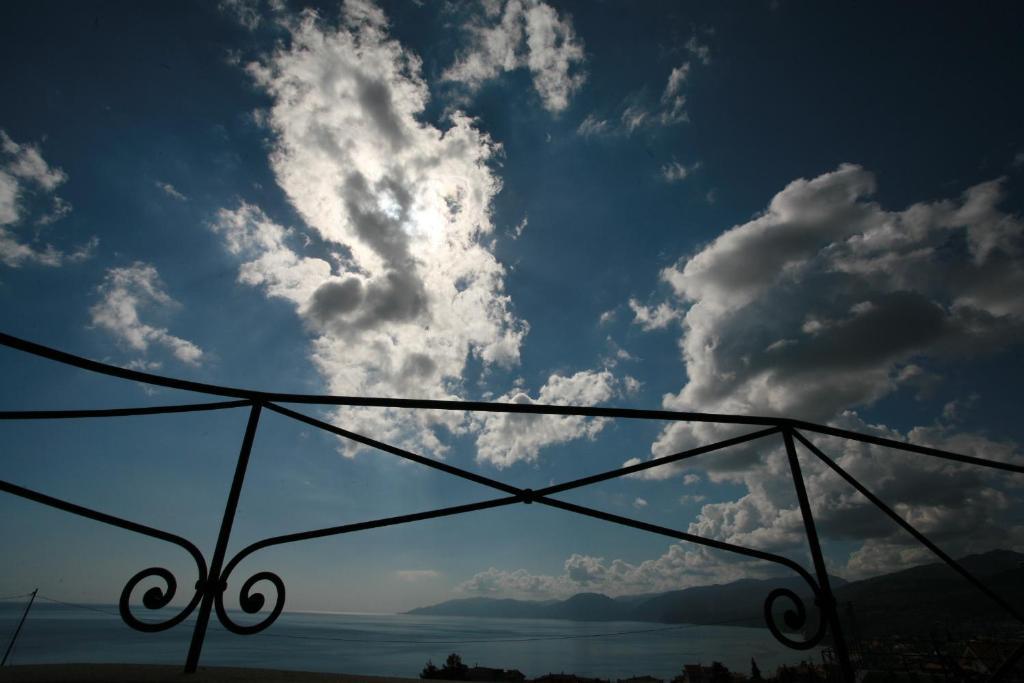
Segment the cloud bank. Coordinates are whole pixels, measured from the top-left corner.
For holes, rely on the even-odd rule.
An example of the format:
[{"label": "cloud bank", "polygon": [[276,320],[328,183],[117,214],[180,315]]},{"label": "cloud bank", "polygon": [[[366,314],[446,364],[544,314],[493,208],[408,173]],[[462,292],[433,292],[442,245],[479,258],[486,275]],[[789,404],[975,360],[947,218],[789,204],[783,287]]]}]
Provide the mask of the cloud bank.
[{"label": "cloud bank", "polygon": [[[245,202],[220,210],[210,225],[240,262],[238,281],[290,302],[314,338],[312,357],[332,394],[452,399],[462,397],[469,358],[479,361],[482,371],[516,365],[528,325],[516,316],[504,286],[505,270],[491,252],[491,204],[501,185],[489,163],[501,148],[460,111],[453,112],[442,127],[420,120],[429,95],[418,57],[388,36],[386,16],[373,3],[346,2],[340,24],[331,27],[310,11],[286,21],[291,40],[246,70],[274,104],[260,116],[275,136],[270,159],[277,181],[299,216],[327,245],[327,253],[307,254],[296,245],[292,230],[273,221],[260,207]],[[595,434],[601,424],[581,421],[540,421],[538,431],[503,450],[496,441],[510,425],[492,416],[472,419],[460,413],[419,411],[413,415],[389,410],[346,408],[335,415],[351,429],[436,455],[446,452],[445,434],[478,433],[481,461],[501,466],[534,459],[542,446]],[[610,395],[611,377],[606,372],[552,377],[540,395],[554,402],[601,400]],[[530,6],[544,17],[554,17],[543,5]],[[531,400],[524,394],[508,394],[506,400]]]},{"label": "cloud bank", "polygon": [[[941,422],[902,433],[883,425],[866,424],[854,411],[902,389],[918,390],[921,380],[942,381],[919,364],[994,351],[1021,340],[1024,306],[1014,294],[1024,283],[1024,221],[1001,210],[1002,180],[970,186],[958,199],[919,203],[894,212],[871,200],[877,185],[872,173],[848,163],[816,178],[793,181],[772,199],[767,209],[753,220],[730,229],[695,254],[661,271],[676,297],[664,310],[685,310],[680,346],[688,377],[680,392],[663,397],[667,409],[790,416],[995,459],[1020,459],[1015,445],[956,430]],[[823,448],[927,533],[940,535],[959,550],[1024,541],[1020,528],[999,522],[1009,505],[1005,480],[969,467],[891,453],[825,438]],[[776,443],[702,459],[699,465],[714,480],[744,483],[748,493],[736,501],[705,505],[691,532],[766,549],[794,548],[804,542],[791,483]],[[854,493],[810,462],[805,465],[822,529],[833,537],[866,541],[851,557],[847,571],[855,575],[888,568],[879,562],[911,557],[893,527]],[[739,430],[719,426],[678,423],[664,429],[650,450],[656,457],[724,438]],[[649,330],[665,317],[633,304],[637,323]],[[678,469],[656,468],[648,477],[669,477]]]},{"label": "cloud bank", "polygon": [[490,597],[506,597],[538,600],[568,597],[581,592],[596,592],[612,596],[667,591],[711,583],[724,583],[751,575],[763,575],[767,569],[760,563],[746,561],[723,564],[719,558],[701,549],[691,549],[679,544],[673,544],[658,558],[634,564],[621,559],[608,560],[604,558],[575,553],[566,559],[560,574],[535,574],[523,569],[508,571],[492,567],[457,585],[453,592],[460,594]]},{"label": "cloud bank", "polygon": [[[1021,341],[1024,307],[1014,294],[1024,283],[1024,221],[1000,208],[1003,195],[1001,179],[974,185],[960,196],[888,211],[872,199],[877,185],[872,173],[849,163],[815,178],[795,180],[774,196],[765,211],[660,272],[674,296],[649,306],[631,299],[634,322],[644,330],[660,329],[681,318],[680,346],[687,378],[680,391],[663,397],[667,409],[793,416],[871,434],[1002,461],[1024,463],[1017,445],[961,430],[961,412],[972,400],[950,402],[933,424],[903,431],[867,422],[854,411],[897,391],[932,391],[942,377],[927,367],[964,355],[989,353]],[[1013,523],[1017,484],[1000,473],[828,437],[813,437],[818,446],[925,534],[955,555],[998,547],[1024,548],[1024,525]],[[775,438],[744,448],[704,456],[684,467],[660,467],[644,474],[649,479],[680,478],[684,486],[699,482],[698,470],[714,483],[742,484],[746,492],[737,499],[703,504],[687,532],[800,558],[807,550],[802,521],[780,439]],[[638,564],[573,554],[559,576],[489,569],[460,584],[459,592],[549,599],[588,590],[615,594],[651,592],[763,574],[771,567],[699,547],[675,544],[661,557]],[[802,466],[818,528],[825,539],[856,543],[845,562],[831,569],[854,579],[935,559],[836,476],[806,453]],[[676,423],[664,429],[651,447],[653,457],[665,455],[750,430],[707,424]],[[705,502],[704,495],[684,494],[678,501],[686,506]]]}]

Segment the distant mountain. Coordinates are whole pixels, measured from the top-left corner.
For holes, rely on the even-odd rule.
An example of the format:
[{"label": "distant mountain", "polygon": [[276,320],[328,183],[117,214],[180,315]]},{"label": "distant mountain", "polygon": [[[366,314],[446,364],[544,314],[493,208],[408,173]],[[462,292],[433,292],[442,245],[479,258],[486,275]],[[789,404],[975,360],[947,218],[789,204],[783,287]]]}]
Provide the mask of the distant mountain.
[{"label": "distant mountain", "polygon": [[550,605],[545,608],[545,617],[571,620],[576,621],[608,621],[621,620],[624,614],[629,610],[629,605],[617,601],[604,595],[595,593],[582,593],[577,594],[562,602]]},{"label": "distant mountain", "polygon": [[561,604],[561,601],[547,602],[525,601],[510,599],[474,598],[449,600],[432,606],[415,609],[407,613],[441,616],[499,617],[504,618],[545,618],[541,612],[551,604]]},{"label": "distant mountain", "polygon": [[[417,608],[406,613],[413,615],[490,617],[495,618],[570,619],[588,621],[592,619],[581,619],[578,609],[574,618],[557,614],[558,608],[569,600],[546,603],[511,599],[471,598],[446,601],[435,605]],[[612,599],[605,596],[600,596],[613,603]]]},{"label": "distant mountain", "polygon": [[[787,588],[801,595],[810,595],[810,589],[800,576],[791,576],[763,580],[743,579],[730,583],[696,587],[660,594],[637,605],[631,618],[635,620],[674,623],[716,624],[746,626],[763,626],[763,605],[768,593],[777,588]],[[846,580],[833,576],[829,576],[833,589],[846,584]],[[780,609],[789,609],[793,606],[783,600],[776,605]]]},{"label": "distant mountain", "polygon": [[[657,594],[612,598],[598,593],[580,593],[564,601],[542,602],[502,599],[474,598],[448,601],[437,605],[413,609],[409,614],[441,616],[465,616],[515,618],[561,619],[577,621],[647,621],[653,622],[711,624],[727,621],[748,626],[762,626],[763,601],[772,589],[783,587],[799,592],[808,592],[806,584],[798,577],[761,580],[745,579],[722,585],[703,586]],[[832,576],[833,585],[843,585],[846,581]]]},{"label": "distant mountain", "polygon": [[[580,593],[566,600],[541,602],[506,599],[476,598],[454,600],[412,610],[409,614],[444,616],[556,619],[580,621],[612,621],[623,620],[668,623],[717,624],[744,626],[763,626],[763,603],[769,592],[776,588],[787,588],[805,596],[810,595],[806,584],[797,576],[764,580],[744,579],[730,583],[696,587],[658,594],[612,598],[598,593]],[[989,624],[1005,620],[1004,613],[982,593],[943,563],[933,563],[850,583],[838,577],[829,577],[846,627],[864,636],[893,632],[907,633],[934,630],[937,624],[956,625]],[[1024,613],[1024,554],[1006,550],[996,550],[958,560],[964,567]],[[778,609],[789,609],[785,600],[779,600]]]},{"label": "distant mountain", "polygon": [[631,604],[618,601],[603,595],[594,593],[581,593],[563,601],[527,601],[508,599],[474,598],[453,600],[432,606],[413,609],[409,614],[440,616],[466,616],[512,618],[559,619],[578,621],[606,621],[623,619]]},{"label": "distant mountain", "polygon": [[[845,626],[863,636],[882,635],[886,633],[928,633],[988,626],[1007,621],[1008,617],[994,602],[944,563],[932,563],[848,584],[834,591]],[[996,550],[965,557],[958,560],[961,565],[1020,612],[1024,613],[1024,554],[1006,550]]]}]

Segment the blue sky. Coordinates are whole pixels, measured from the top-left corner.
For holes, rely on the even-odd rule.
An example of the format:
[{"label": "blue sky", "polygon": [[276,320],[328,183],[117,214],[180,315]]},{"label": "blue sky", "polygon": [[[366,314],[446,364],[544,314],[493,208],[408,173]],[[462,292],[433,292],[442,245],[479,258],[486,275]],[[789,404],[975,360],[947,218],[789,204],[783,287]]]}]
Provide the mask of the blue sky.
[{"label": "blue sky", "polygon": [[[545,2],[302,4],[238,0],[219,3],[3,4],[0,14],[0,330],[115,365],[227,385],[298,392],[602,405],[791,416],[1019,463],[1024,217],[1024,96],[1020,87],[1022,10],[1010,2],[968,6],[827,6],[811,3],[575,3]],[[765,567],[537,506],[517,507],[258,552],[242,569],[277,571],[288,584],[288,609],[395,611],[471,594],[546,599],[591,589],[612,594],[649,592],[763,574]],[[211,550],[245,421],[244,409],[215,413],[82,422],[2,424],[2,478],[172,531]],[[264,415],[230,547],[272,535],[485,499],[492,492]],[[716,426],[326,409],[315,414],[339,425],[509,482],[534,488],[729,436],[736,432]],[[777,442],[566,495],[567,500],[806,560],[796,501]],[[173,549],[7,496],[0,499],[1,595],[40,588],[70,600],[115,601],[129,575],[161,562],[190,577],[187,559]],[[998,475],[823,439],[820,445],[953,554],[1024,545],[1019,482]],[[833,571],[851,579],[923,561],[927,556],[841,483],[804,461]],[[1,350],[4,409],[166,404],[197,398],[86,374]]]}]

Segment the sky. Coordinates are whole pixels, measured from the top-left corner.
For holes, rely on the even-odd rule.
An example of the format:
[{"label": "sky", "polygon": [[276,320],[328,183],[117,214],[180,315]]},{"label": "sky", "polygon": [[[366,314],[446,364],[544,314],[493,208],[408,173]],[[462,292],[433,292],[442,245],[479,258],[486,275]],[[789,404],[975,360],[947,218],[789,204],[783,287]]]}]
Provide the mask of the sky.
[{"label": "sky", "polygon": [[[225,0],[218,2],[0,4],[0,323],[3,332],[115,365],[218,384],[288,392],[623,407],[786,416],[1020,464],[1024,265],[1024,9],[1018,3],[928,4],[772,2],[656,3],[540,1],[299,3]],[[632,595],[769,575],[779,568],[537,505],[520,506],[288,545],[255,553],[239,567],[237,580],[265,569],[282,575],[293,610],[395,612],[458,597],[560,598],[586,591]],[[0,478],[185,536],[211,554],[246,420],[245,408],[217,412],[83,421],[1,423]],[[522,487],[537,488],[726,438],[744,430],[708,424],[306,406],[302,410],[339,426]],[[485,500],[497,493],[266,413],[260,423],[228,553],[268,536]],[[564,500],[809,562],[800,514],[779,438],[568,493]],[[39,590],[72,601],[115,602],[129,576],[150,565],[168,566],[187,587],[195,571],[180,549],[6,495],[0,497],[0,595]],[[951,555],[1024,546],[1020,476],[818,437],[815,442]],[[851,580],[931,560],[927,552],[804,451],[800,456],[831,572]],[[177,404],[203,397],[98,376],[0,348],[0,410]]]}]

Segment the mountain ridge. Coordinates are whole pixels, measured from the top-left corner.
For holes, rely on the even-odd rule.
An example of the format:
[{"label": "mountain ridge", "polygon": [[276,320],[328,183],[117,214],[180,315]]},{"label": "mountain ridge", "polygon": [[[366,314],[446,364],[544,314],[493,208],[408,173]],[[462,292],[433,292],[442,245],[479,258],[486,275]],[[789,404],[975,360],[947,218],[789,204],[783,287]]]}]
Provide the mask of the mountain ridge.
[{"label": "mountain ridge", "polygon": [[[810,590],[799,576],[767,579],[743,579],[723,584],[712,584],[648,595],[611,597],[598,593],[578,593],[564,600],[535,601],[478,597],[452,600],[406,612],[413,615],[553,619],[580,621],[634,621],[764,627],[763,604],[769,592],[778,588],[787,588],[804,597],[810,607]],[[901,631],[920,630],[925,624],[948,623],[968,623],[1005,619],[1005,615],[976,588],[942,562],[926,564],[852,582],[830,575],[834,595],[843,609],[842,618],[864,635],[885,631],[888,626]],[[1024,607],[1024,554],[1008,550],[995,550],[958,559],[961,565],[1018,608]],[[792,607],[781,599],[775,609],[781,610]],[[854,605],[853,621],[847,603]]]}]

